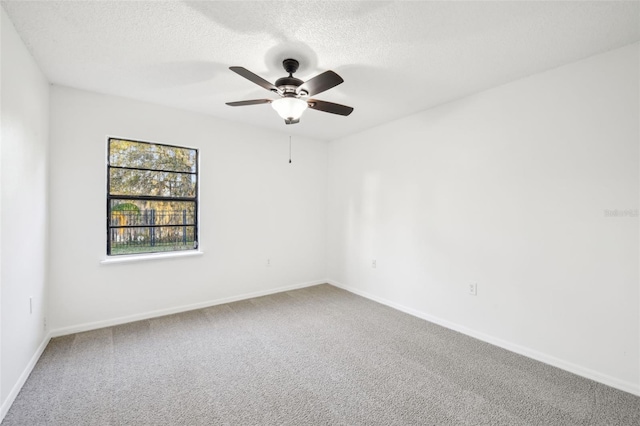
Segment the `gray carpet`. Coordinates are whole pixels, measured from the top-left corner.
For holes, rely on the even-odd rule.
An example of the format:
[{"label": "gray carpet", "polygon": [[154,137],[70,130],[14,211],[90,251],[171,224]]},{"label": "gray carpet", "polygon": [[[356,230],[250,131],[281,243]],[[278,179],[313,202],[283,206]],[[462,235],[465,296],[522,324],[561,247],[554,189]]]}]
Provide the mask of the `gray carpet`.
[{"label": "gray carpet", "polygon": [[7,425],[427,425],[640,425],[640,398],[529,359],[394,310],[328,285],[314,287],[52,339],[2,424]]}]

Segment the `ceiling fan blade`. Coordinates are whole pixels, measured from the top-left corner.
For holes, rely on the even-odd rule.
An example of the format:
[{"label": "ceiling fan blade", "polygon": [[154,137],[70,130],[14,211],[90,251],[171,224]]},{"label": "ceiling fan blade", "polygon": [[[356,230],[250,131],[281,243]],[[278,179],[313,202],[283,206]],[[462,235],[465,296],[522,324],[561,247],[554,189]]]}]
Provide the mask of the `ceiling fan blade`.
[{"label": "ceiling fan blade", "polygon": [[251,100],[232,102],[227,102],[226,105],[233,106],[241,106],[254,105],[261,104],[270,103],[273,101],[269,99],[257,99],[255,100]]},{"label": "ceiling fan blade", "polygon": [[305,92],[309,97],[325,91],[338,85],[344,81],[339,75],[334,72],[329,70],[312,78],[301,85],[297,89],[298,94]]},{"label": "ceiling fan blade", "polygon": [[348,106],[314,99],[310,99],[307,101],[309,108],[321,111],[344,116],[348,116],[353,112],[354,108]]},{"label": "ceiling fan blade", "polygon": [[279,93],[278,88],[271,83],[261,77],[242,67],[234,66],[228,68],[234,72],[256,84],[266,89],[274,92]]}]

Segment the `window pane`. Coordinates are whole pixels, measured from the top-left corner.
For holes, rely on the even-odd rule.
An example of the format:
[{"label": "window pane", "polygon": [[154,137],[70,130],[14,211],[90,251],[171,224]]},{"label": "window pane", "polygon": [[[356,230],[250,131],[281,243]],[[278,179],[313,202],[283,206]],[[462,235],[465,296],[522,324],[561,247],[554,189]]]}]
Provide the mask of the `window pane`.
[{"label": "window pane", "polygon": [[196,209],[195,202],[161,201],[129,200],[112,199],[110,202],[111,209],[110,226],[114,227],[131,226],[166,225],[194,225],[196,217]]},{"label": "window pane", "polygon": [[195,197],[196,191],[196,175],[180,173],[137,170],[110,168],[110,195],[136,195],[166,197]]},{"label": "window pane", "polygon": [[197,205],[197,164],[198,152],[194,149],[110,138],[108,142],[108,181],[107,254],[112,255],[188,250],[197,249],[198,222]]},{"label": "window pane", "polygon": [[165,227],[160,227],[110,228],[110,233],[111,246],[110,255],[160,252],[169,251],[191,250],[197,248],[197,244],[195,240],[195,226],[177,226]]},{"label": "window pane", "polygon": [[173,171],[189,172],[196,173],[197,150],[192,149],[117,139],[110,139],[109,148],[109,165],[114,166]]}]

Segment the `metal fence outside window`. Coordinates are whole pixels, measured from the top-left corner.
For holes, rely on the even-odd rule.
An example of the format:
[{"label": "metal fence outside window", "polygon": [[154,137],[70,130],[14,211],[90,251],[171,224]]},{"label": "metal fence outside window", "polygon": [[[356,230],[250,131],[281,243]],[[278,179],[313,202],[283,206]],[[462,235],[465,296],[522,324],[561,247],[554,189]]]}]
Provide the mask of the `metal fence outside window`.
[{"label": "metal fence outside window", "polygon": [[177,211],[165,211],[153,209],[138,211],[112,211],[110,220],[111,246],[112,253],[116,254],[191,249],[195,248],[195,226],[188,219],[189,215],[187,210]]}]

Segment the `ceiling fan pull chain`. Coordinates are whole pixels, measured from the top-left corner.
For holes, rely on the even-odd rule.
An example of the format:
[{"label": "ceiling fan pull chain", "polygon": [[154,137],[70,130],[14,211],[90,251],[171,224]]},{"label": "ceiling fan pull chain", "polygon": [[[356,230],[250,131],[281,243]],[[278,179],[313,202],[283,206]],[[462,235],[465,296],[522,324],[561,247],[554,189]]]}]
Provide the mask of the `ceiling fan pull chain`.
[{"label": "ceiling fan pull chain", "polygon": [[289,136],[289,161],[290,165],[292,163],[291,156],[291,136]]}]

